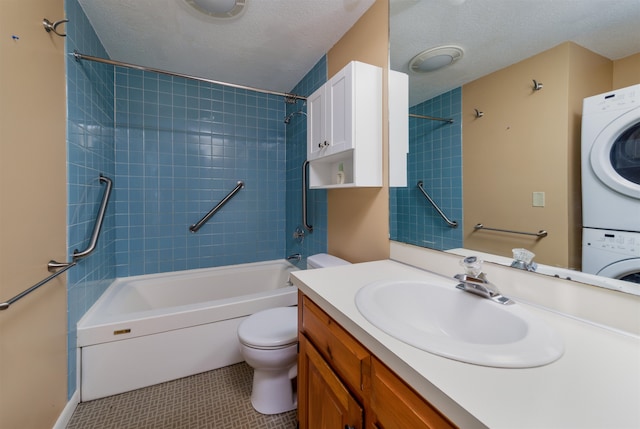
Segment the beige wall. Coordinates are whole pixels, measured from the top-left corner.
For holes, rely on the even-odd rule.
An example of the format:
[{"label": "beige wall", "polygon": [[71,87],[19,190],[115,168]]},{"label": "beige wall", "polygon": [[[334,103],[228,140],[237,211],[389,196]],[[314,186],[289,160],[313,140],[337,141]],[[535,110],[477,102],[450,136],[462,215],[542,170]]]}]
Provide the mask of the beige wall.
[{"label": "beige wall", "polygon": [[[580,261],[580,224],[579,175],[580,115],[582,98],[607,91],[611,84],[611,62],[572,43],[566,43],[463,86],[463,185],[465,217],[464,226],[464,247],[511,257],[511,248],[524,247],[536,253],[538,262],[553,265],[578,268]],[[476,222],[490,227],[530,232],[546,229],[550,235],[542,239],[520,235],[483,231],[473,232]],[[532,192],[545,192],[545,207],[532,207]],[[542,91],[532,91],[533,79],[543,83]],[[474,108],[484,112],[484,117],[475,119]]]},{"label": "beige wall", "polygon": [[[389,258],[389,245],[388,160],[387,152],[388,144],[387,109],[383,109],[383,188],[373,188],[332,189],[328,191],[328,252],[352,262],[359,262]],[[387,106],[388,44],[388,0],[378,0],[327,54],[328,77],[332,76],[353,59],[382,67],[384,71],[383,105]]]},{"label": "beige wall", "polygon": [[[45,32],[41,23],[43,18],[58,20],[64,17],[63,0],[1,0],[0,25],[2,35],[0,50],[0,300],[5,301],[50,275],[45,266],[50,259],[66,260],[65,112],[64,39]],[[57,278],[0,313],[0,426],[4,429],[51,428],[66,403],[66,295],[64,278]],[[10,35],[17,35],[19,40],[11,40]]]},{"label": "beige wall", "polygon": [[614,61],[613,66],[613,89],[617,89],[622,88],[640,83],[640,53],[631,55],[622,59]]}]

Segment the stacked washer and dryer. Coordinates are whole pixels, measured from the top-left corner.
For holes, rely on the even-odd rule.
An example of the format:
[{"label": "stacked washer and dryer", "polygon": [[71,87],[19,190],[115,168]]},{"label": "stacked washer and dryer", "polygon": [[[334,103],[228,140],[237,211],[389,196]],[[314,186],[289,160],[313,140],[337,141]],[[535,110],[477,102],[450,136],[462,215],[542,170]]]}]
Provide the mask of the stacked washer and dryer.
[{"label": "stacked washer and dryer", "polygon": [[581,163],[582,173],[583,238],[582,255],[582,271],[584,272],[640,284],[640,84],[587,98],[583,101]]}]

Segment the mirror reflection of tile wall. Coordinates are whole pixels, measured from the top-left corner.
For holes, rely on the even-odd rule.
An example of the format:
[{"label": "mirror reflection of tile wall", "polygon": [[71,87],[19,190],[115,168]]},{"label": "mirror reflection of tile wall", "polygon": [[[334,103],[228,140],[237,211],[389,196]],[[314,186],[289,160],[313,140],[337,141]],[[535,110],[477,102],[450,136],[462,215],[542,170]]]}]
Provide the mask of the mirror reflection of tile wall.
[{"label": "mirror reflection of tile wall", "polygon": [[[452,123],[409,117],[408,188],[390,188],[390,229],[391,239],[407,243],[440,250],[462,247],[463,241],[462,219],[463,211],[462,178],[462,145],[461,124],[462,92],[460,87],[410,108],[409,112],[413,114],[454,119]],[[424,183],[424,187],[426,191],[449,219],[458,222],[459,228],[450,228],[416,186],[421,179]]]}]

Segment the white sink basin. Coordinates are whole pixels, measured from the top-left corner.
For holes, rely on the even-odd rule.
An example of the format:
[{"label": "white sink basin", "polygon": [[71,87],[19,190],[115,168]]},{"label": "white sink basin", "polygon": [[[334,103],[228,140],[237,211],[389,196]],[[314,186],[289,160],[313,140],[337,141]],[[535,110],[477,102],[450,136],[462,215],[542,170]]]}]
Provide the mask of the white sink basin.
[{"label": "white sink basin", "polygon": [[469,363],[493,367],[520,368],[540,366],[550,363],[562,356],[564,349],[561,337],[543,321],[537,318],[520,305],[505,305],[456,289],[454,285],[412,281],[396,281],[392,282],[375,282],[361,288],[355,298],[356,305],[361,314],[375,326],[395,338],[420,349],[445,357]]}]

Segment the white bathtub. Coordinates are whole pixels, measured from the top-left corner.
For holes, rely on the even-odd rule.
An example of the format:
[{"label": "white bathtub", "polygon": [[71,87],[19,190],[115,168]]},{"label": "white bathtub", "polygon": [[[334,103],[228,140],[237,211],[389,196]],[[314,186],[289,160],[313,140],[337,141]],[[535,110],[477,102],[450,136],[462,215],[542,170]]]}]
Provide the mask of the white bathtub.
[{"label": "white bathtub", "polygon": [[297,289],[288,282],[289,273],[297,268],[285,260],[271,261],[123,278],[115,280],[77,324],[77,345],[79,352],[79,381],[81,401],[87,401],[238,363],[243,360],[240,354],[236,331],[240,322],[254,312],[267,308],[297,305]]}]

